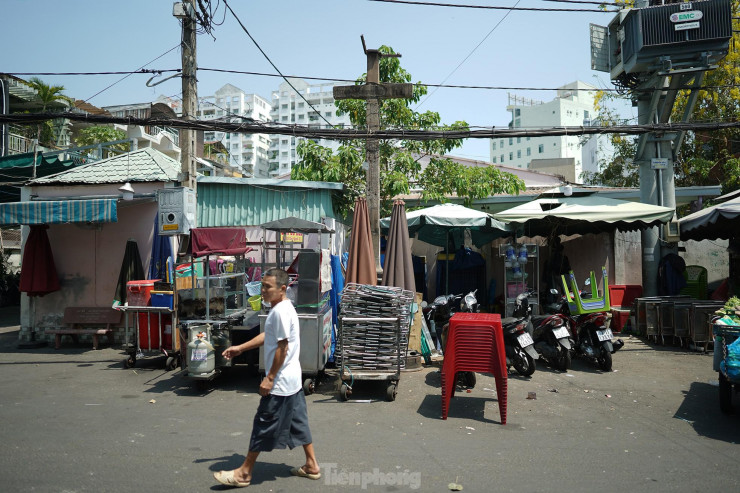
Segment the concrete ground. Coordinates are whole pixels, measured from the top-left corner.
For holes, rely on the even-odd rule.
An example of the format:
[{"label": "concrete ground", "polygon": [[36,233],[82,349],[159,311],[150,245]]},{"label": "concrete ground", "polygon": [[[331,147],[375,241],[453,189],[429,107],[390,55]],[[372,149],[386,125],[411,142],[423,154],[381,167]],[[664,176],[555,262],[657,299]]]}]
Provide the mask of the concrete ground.
[{"label": "concrete ground", "polygon": [[[283,450],[260,455],[250,491],[449,491],[451,482],[464,486],[464,491],[571,492],[616,491],[738,491],[740,484],[740,415],[725,416],[719,411],[717,381],[710,355],[650,344],[636,337],[625,337],[626,346],[614,356],[614,371],[606,374],[578,359],[566,374],[540,365],[530,380],[513,375],[508,380],[508,423],[501,426],[493,377],[479,374],[477,386],[469,393],[461,391],[451,402],[448,420],[441,420],[440,373],[435,365],[402,374],[397,401],[385,402],[383,384],[359,381],[349,402],[341,402],[332,380],[307,399],[314,442],[324,475],[318,482],[290,476],[289,468],[303,463],[302,450]],[[212,479],[212,471],[237,467],[244,458],[258,398],[258,377],[246,367],[237,367],[219,377],[208,390],[201,391],[182,373],[164,371],[164,358],[151,356],[139,361],[134,369],[123,370],[124,352],[117,346],[93,351],[89,344],[64,343],[62,348],[18,349],[17,308],[0,310],[0,475],[3,491],[75,492],[184,491],[224,490]]]}]

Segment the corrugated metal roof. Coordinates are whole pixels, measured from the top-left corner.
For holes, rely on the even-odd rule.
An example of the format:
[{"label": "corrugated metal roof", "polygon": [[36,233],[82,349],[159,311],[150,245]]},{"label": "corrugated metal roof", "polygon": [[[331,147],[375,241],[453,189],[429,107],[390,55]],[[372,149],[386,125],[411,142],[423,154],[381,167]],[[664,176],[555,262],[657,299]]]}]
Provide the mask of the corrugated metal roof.
[{"label": "corrugated metal roof", "polygon": [[169,182],[178,181],[181,166],[179,162],[164,154],[152,148],[144,148],[135,151],[85,165],[66,171],[34,180],[29,183],[34,184],[93,184],[131,182]]},{"label": "corrugated metal roof", "polygon": [[220,177],[203,177],[198,179],[197,210],[197,225],[202,227],[256,226],[267,222],[292,216],[319,223],[324,217],[335,218],[332,203],[332,194],[342,190],[343,184],[289,180],[247,179]]}]

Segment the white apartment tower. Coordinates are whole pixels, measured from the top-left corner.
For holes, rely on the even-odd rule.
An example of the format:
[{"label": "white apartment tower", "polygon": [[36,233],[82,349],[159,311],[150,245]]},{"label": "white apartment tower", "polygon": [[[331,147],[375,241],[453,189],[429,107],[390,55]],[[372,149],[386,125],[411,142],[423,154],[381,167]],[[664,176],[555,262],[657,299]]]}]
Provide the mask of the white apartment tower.
[{"label": "white apartment tower", "polygon": [[[289,78],[290,84],[283,82],[277,90],[272,92],[272,111],[270,115],[275,123],[286,125],[296,125],[320,128],[328,128],[327,121],[333,126],[350,126],[349,115],[336,116],[337,110],[334,103],[333,92],[333,84],[321,84],[311,85],[302,79],[296,78]],[[270,176],[282,176],[289,175],[292,167],[299,159],[296,153],[296,147],[301,138],[288,135],[273,136],[270,151]],[[337,141],[318,139],[317,144],[336,150],[341,144]]]},{"label": "white apartment tower", "polygon": [[[213,95],[199,98],[198,119],[221,119],[232,122],[244,122],[246,118],[259,121],[270,121],[270,102],[264,98],[254,94],[249,94],[230,84],[226,84]],[[230,165],[241,170],[242,174],[247,177],[264,178],[269,177],[269,166],[268,153],[271,141],[270,136],[263,134],[246,134],[217,132],[204,132],[204,143],[221,142],[228,152]]]},{"label": "white apartment tower", "polygon": [[[589,126],[595,117],[594,100],[596,88],[580,81],[576,81],[558,88],[556,97],[552,101],[544,102],[523,98],[510,94],[507,109],[511,114],[510,128],[515,129],[560,127],[565,126]],[[555,136],[551,137],[520,137],[491,139],[490,148],[491,162],[521,168],[539,167],[530,165],[534,159],[538,163],[558,160],[572,164],[575,181],[580,182],[582,171],[596,171],[598,167],[597,156],[590,146],[587,151],[581,143],[581,136]]]}]

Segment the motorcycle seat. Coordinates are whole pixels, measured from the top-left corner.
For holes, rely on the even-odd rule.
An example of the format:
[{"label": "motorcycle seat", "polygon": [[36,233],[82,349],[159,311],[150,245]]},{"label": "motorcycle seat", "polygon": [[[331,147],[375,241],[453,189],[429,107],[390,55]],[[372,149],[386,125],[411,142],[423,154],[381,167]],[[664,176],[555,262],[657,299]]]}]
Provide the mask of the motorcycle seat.
[{"label": "motorcycle seat", "polygon": [[513,317],[506,317],[501,319],[502,326],[506,326],[510,325],[515,324],[522,320],[521,318]]}]

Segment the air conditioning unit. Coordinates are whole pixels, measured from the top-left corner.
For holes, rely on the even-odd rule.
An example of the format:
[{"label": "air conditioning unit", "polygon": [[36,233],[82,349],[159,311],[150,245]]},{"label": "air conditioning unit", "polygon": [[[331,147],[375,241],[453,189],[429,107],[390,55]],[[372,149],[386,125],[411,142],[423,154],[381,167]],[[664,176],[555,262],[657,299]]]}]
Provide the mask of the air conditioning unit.
[{"label": "air conditioning unit", "polygon": [[161,189],[157,191],[159,230],[159,235],[168,235],[189,234],[191,228],[196,227],[196,194],[194,190],[186,187],[171,188]]}]

